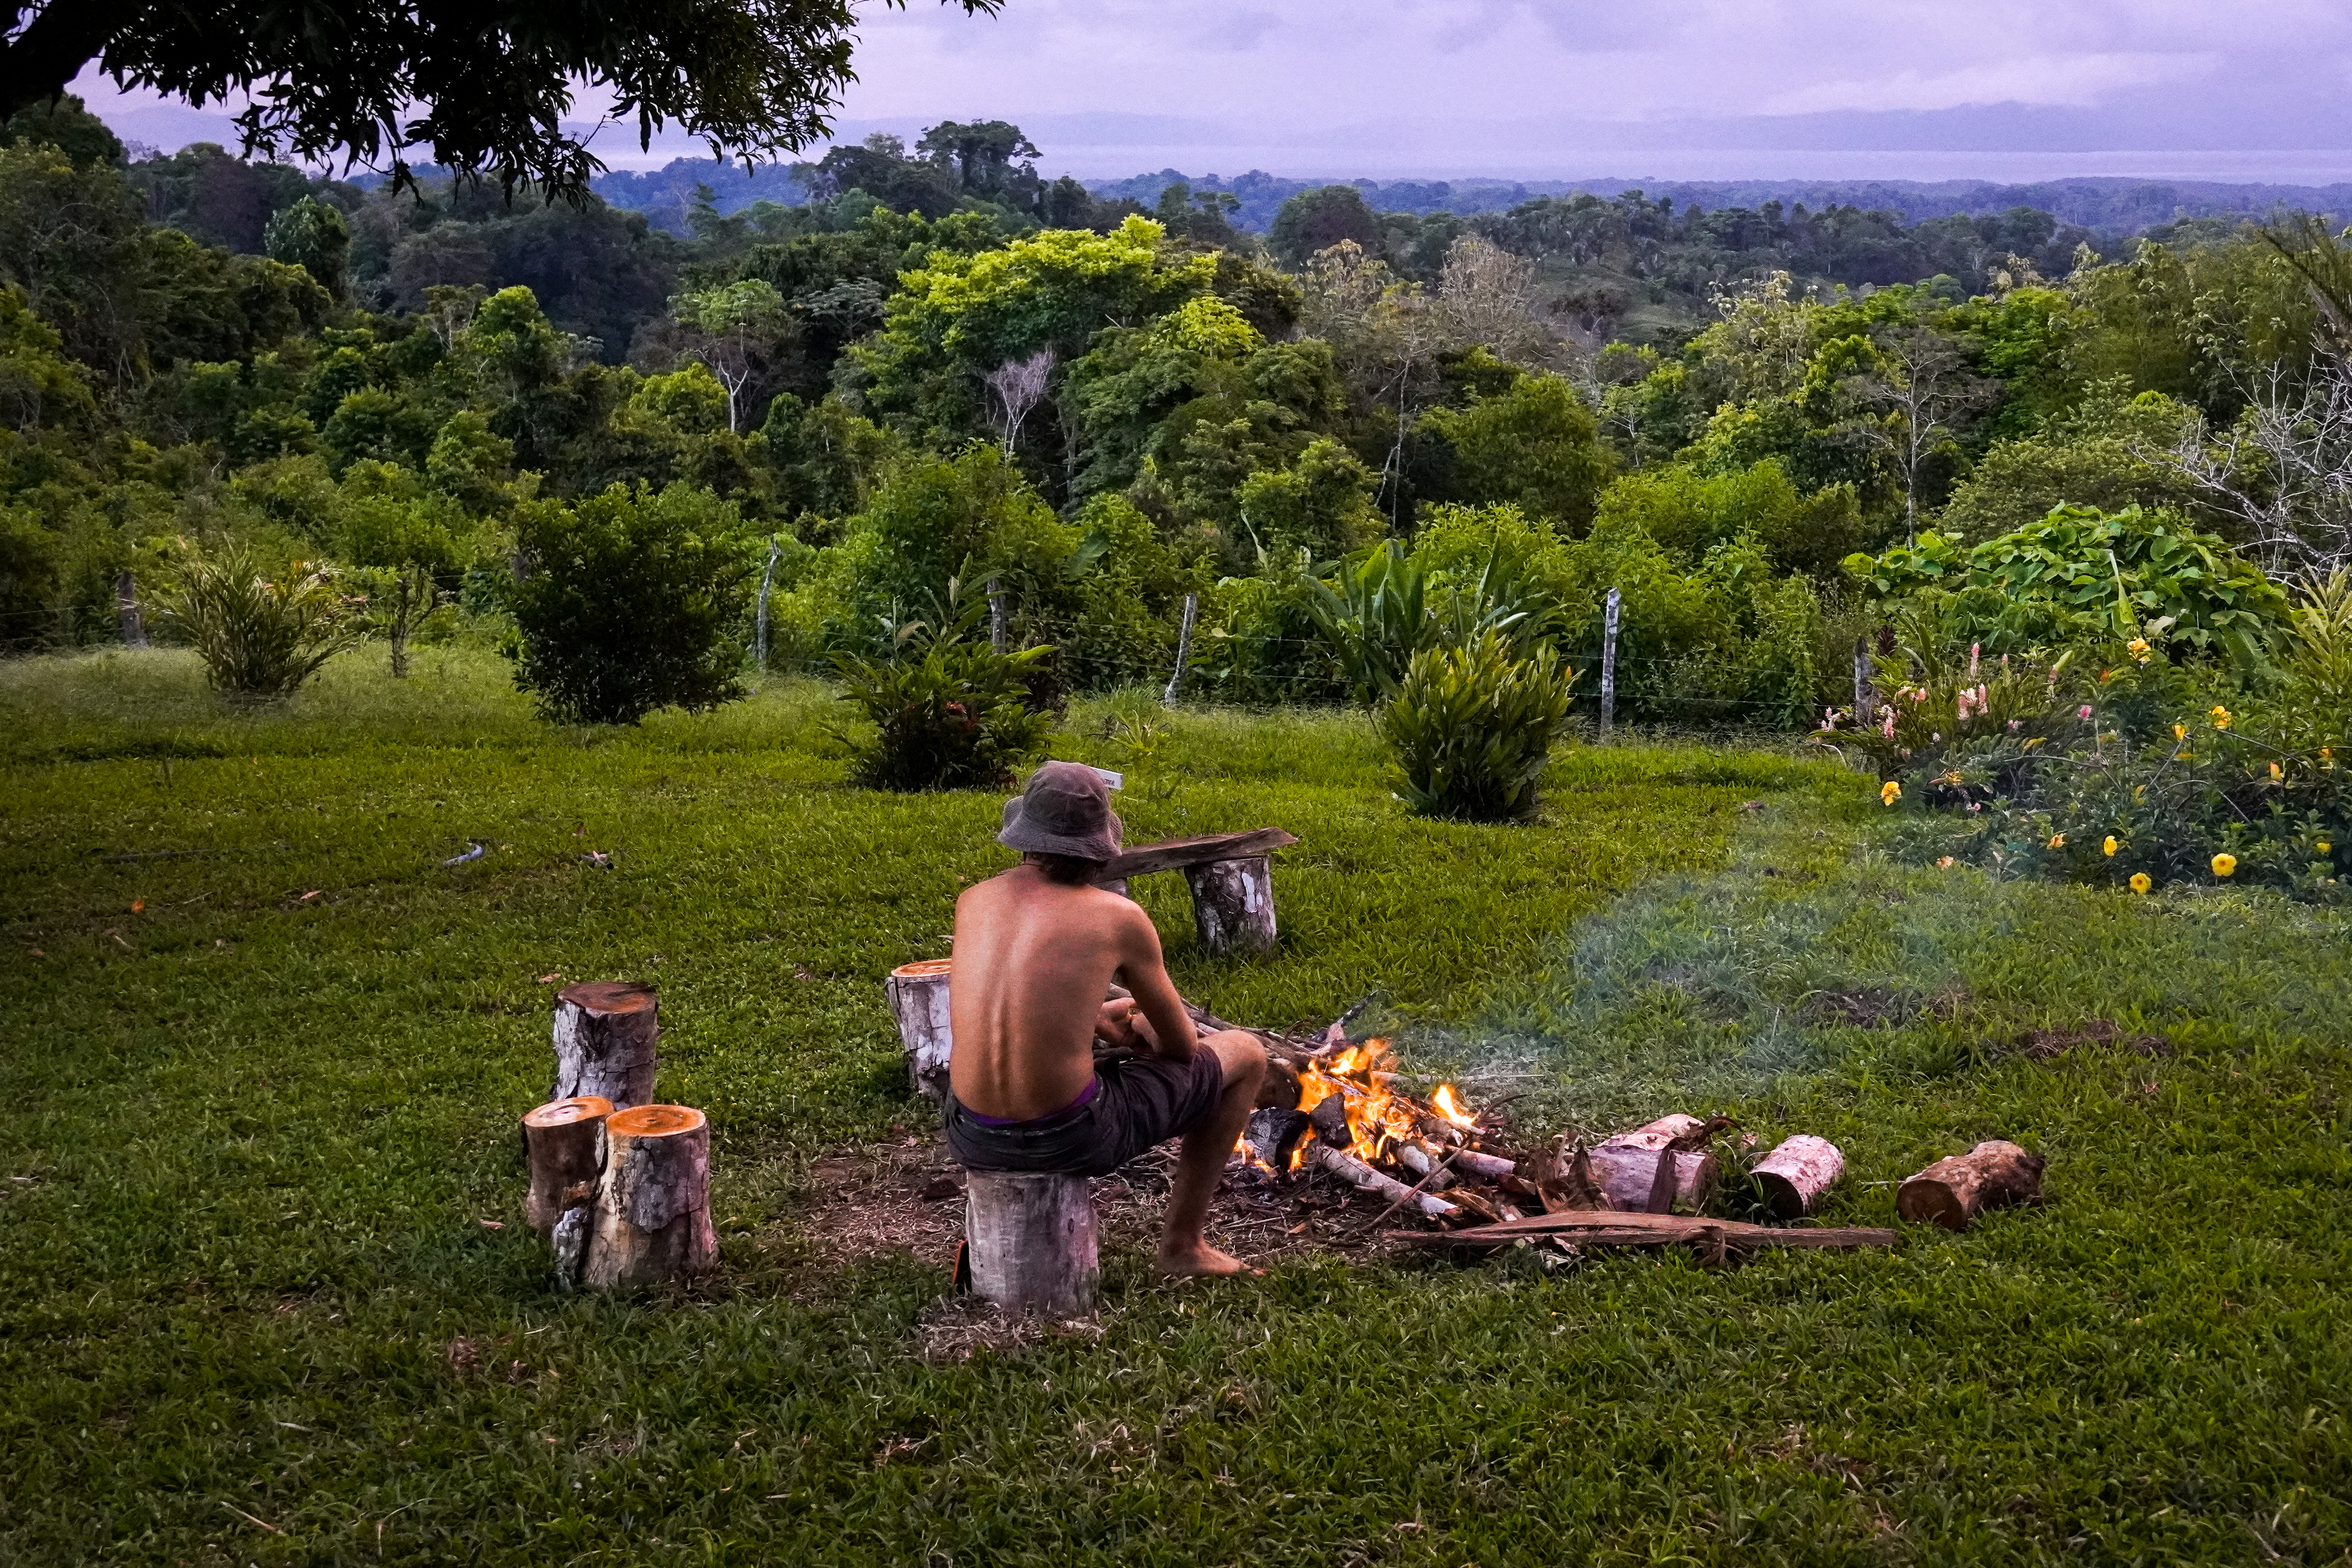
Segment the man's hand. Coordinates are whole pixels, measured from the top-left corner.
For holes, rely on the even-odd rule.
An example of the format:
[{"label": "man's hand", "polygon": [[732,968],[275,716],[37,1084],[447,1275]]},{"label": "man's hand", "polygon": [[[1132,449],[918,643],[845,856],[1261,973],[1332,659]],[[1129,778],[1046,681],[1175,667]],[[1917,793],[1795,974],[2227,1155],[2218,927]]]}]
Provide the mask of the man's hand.
[{"label": "man's hand", "polygon": [[1101,1005],[1095,1028],[1095,1037],[1115,1047],[1134,1050],[1149,1049],[1138,1026],[1144,1024],[1132,999],[1122,997],[1106,1001]]}]

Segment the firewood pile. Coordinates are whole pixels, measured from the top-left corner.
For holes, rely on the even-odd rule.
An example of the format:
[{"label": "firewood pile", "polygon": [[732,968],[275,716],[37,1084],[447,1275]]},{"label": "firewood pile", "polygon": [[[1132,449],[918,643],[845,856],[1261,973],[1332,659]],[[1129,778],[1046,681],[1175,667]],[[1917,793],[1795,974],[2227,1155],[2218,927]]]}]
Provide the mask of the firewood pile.
[{"label": "firewood pile", "polygon": [[[1475,1112],[1454,1085],[1439,1082],[1416,1094],[1420,1081],[1392,1069],[1387,1041],[1346,1039],[1341,1020],[1320,1041],[1256,1030],[1269,1047],[1268,1104],[1253,1114],[1235,1152],[1239,1176],[1286,1186],[1320,1174],[1384,1203],[1364,1232],[1398,1220],[1385,1238],[1397,1246],[1477,1255],[1531,1241],[1566,1249],[1689,1246],[1716,1260],[1761,1247],[1846,1248],[1892,1246],[1900,1238],[1894,1229],[1801,1226],[1844,1172],[1843,1153],[1825,1138],[1796,1134],[1738,1170],[1738,1188],[1776,1224],[1743,1223],[1719,1215],[1735,1185],[1724,1173],[1731,1121],[1675,1113],[1588,1143],[1560,1136],[1534,1145],[1515,1138],[1498,1116]],[[2039,1200],[2040,1160],[1998,1142],[1936,1163],[1904,1184],[1897,1205],[1904,1217],[1960,1228],[1983,1206]],[[1204,1028],[1233,1026],[1195,1008]],[[1433,1228],[1404,1228],[1416,1217]]]}]

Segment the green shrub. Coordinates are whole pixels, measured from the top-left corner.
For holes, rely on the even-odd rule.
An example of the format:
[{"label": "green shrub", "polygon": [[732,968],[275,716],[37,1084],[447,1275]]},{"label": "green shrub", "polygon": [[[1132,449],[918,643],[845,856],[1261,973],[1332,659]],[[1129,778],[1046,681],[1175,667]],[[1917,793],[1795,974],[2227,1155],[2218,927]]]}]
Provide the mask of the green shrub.
[{"label": "green shrub", "polygon": [[1538,786],[1552,746],[1566,731],[1574,671],[1562,666],[1549,643],[1521,657],[1504,628],[1482,626],[1457,646],[1427,646],[1412,656],[1401,685],[1378,716],[1378,729],[1392,749],[1396,788],[1415,812],[1424,815],[1482,821],[1516,821],[1533,816],[1538,805]]},{"label": "green shrub", "polygon": [[974,596],[958,611],[956,584],[950,581],[945,624],[935,629],[917,622],[899,628],[900,657],[891,660],[837,655],[834,665],[844,688],[842,695],[873,728],[872,733],[836,731],[851,753],[853,778],[867,787],[910,792],[1005,785],[1018,765],[1042,752],[1054,726],[1052,717],[1029,706],[1031,669],[1054,650],[1043,646],[998,654],[976,635],[987,609],[984,596]]},{"label": "green shrub", "polygon": [[334,654],[357,643],[363,632],[333,584],[331,574],[306,562],[293,561],[274,579],[261,573],[243,546],[232,542],[211,552],[193,554],[182,563],[178,587],[163,598],[160,613],[182,629],[205,663],[212,687],[235,700],[262,701],[289,697]]},{"label": "green shrub", "polygon": [[527,502],[517,509],[518,575],[501,595],[516,626],[506,651],[516,663],[516,679],[551,719],[583,723],[635,723],[646,713],[669,705],[698,712],[740,696],[740,634],[757,567],[736,508],[708,491],[674,483],[659,491],[615,485],[573,507],[554,501]]}]

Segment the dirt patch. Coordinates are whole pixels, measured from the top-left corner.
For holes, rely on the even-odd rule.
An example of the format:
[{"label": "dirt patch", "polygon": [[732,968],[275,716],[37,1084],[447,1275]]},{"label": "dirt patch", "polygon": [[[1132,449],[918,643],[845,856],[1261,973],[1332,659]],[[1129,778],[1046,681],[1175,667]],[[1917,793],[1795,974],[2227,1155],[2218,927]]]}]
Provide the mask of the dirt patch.
[{"label": "dirt patch", "polygon": [[[806,1249],[812,1277],[903,1251],[943,1269],[952,1269],[963,1232],[962,1173],[936,1133],[835,1149],[814,1163],[791,1227]],[[1212,1205],[1206,1234],[1213,1244],[1257,1267],[1306,1252],[1333,1252],[1361,1258],[1382,1249],[1364,1227],[1388,1205],[1318,1173],[1286,1179],[1238,1161],[1229,1168]],[[1090,1183],[1104,1255],[1149,1258],[1160,1234],[1176,1150],[1172,1142],[1150,1151],[1118,1172]],[[1382,1230],[1407,1223],[1393,1215]]]},{"label": "dirt patch", "polygon": [[2111,1020],[2096,1019],[2068,1028],[2032,1030],[2016,1041],[2018,1052],[2032,1060],[2043,1061],[2056,1058],[2079,1047],[2122,1047],[2146,1058],[2163,1058],[2171,1056],[2170,1043],[2159,1035],[2132,1032]]},{"label": "dirt patch", "polygon": [[1898,1027],[1924,1018],[1949,1021],[1959,1015],[1966,999],[1958,993],[1944,993],[1930,996],[1916,992],[1882,987],[1865,987],[1848,990],[1827,990],[1811,994],[1801,1005],[1800,1016],[1804,1024],[1819,1026],[1847,1026],[1874,1029]]}]

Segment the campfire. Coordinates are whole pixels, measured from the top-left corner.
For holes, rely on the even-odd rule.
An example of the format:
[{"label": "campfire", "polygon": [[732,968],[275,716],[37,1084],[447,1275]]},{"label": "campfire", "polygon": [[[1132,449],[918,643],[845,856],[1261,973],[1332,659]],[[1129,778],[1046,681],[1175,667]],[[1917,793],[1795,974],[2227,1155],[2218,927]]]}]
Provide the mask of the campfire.
[{"label": "campfire", "polygon": [[1237,1152],[1254,1165],[1285,1175],[1316,1168],[1390,1201],[1391,1212],[1410,1205],[1430,1219],[1520,1219],[1528,1207],[1541,1212],[1539,1189],[1520,1172],[1520,1159],[1499,1147],[1500,1127],[1471,1114],[1454,1086],[1439,1082],[1423,1100],[1400,1087],[1402,1077],[1389,1068],[1390,1043],[1378,1037],[1353,1044],[1339,1038],[1304,1053],[1277,1043],[1271,1053],[1282,1088],[1297,1081],[1296,1108],[1262,1109],[1252,1117]]}]

